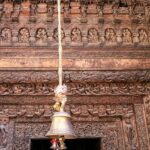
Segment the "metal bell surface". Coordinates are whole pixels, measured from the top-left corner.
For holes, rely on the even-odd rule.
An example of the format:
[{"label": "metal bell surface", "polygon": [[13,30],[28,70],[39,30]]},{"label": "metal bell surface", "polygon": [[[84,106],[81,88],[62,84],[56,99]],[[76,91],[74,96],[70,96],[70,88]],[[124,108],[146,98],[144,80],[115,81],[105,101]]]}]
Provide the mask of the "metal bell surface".
[{"label": "metal bell surface", "polygon": [[46,136],[50,138],[57,138],[64,137],[66,139],[71,139],[76,138],[76,136],[74,132],[73,127],[70,120],[71,118],[71,116],[66,112],[55,112],[52,118],[52,121],[50,129],[47,133]]}]

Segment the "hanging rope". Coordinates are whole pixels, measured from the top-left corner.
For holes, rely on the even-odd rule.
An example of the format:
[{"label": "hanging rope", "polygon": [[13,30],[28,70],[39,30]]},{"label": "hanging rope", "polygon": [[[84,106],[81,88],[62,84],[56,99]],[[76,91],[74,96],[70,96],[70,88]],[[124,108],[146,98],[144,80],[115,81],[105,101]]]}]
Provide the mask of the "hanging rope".
[{"label": "hanging rope", "polygon": [[62,71],[63,73],[62,64],[62,43],[61,38],[62,40],[61,31],[61,0],[57,0],[58,6],[58,51],[59,55],[58,64],[58,72],[59,80],[59,84],[55,89],[54,91],[55,95],[55,100],[56,102],[53,107],[55,111],[62,112],[64,111],[64,108],[67,101],[67,87],[64,83],[64,85],[62,85]]},{"label": "hanging rope", "polygon": [[59,57],[58,70],[59,82],[59,86],[62,86],[62,43],[61,38],[62,40],[61,31],[61,0],[57,0],[58,6],[58,49]]}]

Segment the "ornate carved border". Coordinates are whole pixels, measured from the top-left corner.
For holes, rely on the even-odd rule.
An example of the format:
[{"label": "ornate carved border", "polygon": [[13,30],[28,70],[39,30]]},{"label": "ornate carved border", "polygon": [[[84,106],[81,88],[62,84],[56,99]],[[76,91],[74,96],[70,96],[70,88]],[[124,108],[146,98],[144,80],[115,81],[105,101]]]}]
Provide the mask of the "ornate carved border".
[{"label": "ornate carved border", "polygon": [[[125,104],[127,105],[119,104],[108,105],[86,104],[73,104],[66,107],[67,111],[71,114],[73,118],[73,122],[75,130],[79,136],[84,137],[98,137],[102,138],[102,149],[105,150],[117,150],[115,149],[122,150],[140,149],[144,148],[144,150],[149,150],[148,144],[148,140],[146,130],[146,124],[144,120],[143,106],[141,104],[137,105]],[[8,115],[11,120],[15,120],[15,124],[10,129],[14,136],[12,136],[14,143],[11,141],[13,145],[14,150],[29,150],[30,146],[30,142],[31,138],[44,138],[46,133],[50,126],[49,122],[52,115],[52,106],[46,105],[19,105],[18,106],[14,105],[2,105],[2,112]],[[11,150],[6,148],[5,148],[5,150]]]},{"label": "ornate carved border", "polygon": [[[108,83],[113,82],[137,82],[149,82],[150,80],[150,70],[146,70],[140,71],[136,70],[118,71],[101,71],[103,70],[95,71],[96,70],[83,71],[79,70],[71,71],[64,70],[63,78],[64,82],[68,83],[69,82],[104,82]],[[2,71],[1,69],[0,74],[0,83],[44,83],[53,83],[58,82],[58,75],[56,70],[50,70],[44,71],[46,70],[23,71],[25,70],[19,71],[13,71],[7,70],[9,71]]]},{"label": "ornate carved border", "polygon": [[[121,150],[123,146],[123,140],[121,136],[122,135],[121,130],[122,132],[121,127],[122,127],[119,120],[117,122],[117,120],[115,121],[110,123],[108,122],[90,123],[85,122],[83,123],[74,123],[75,130],[80,137],[98,137],[102,138],[102,150],[107,150],[111,149],[112,150],[116,150],[116,148]],[[30,139],[33,138],[41,138],[45,137],[46,132],[49,127],[49,124],[39,123],[34,124],[32,123],[23,123],[25,124],[20,123],[16,123],[15,126],[15,135],[14,150],[22,150],[29,149],[30,147]]]},{"label": "ornate carved border", "polygon": [[[110,95],[145,95],[149,94],[150,90],[150,83],[91,83],[86,82],[82,83],[66,83],[68,87],[68,95],[77,96],[91,96]],[[43,95],[48,95],[53,96],[54,92],[54,88],[58,85],[56,83],[50,84],[52,83],[32,83],[26,84],[23,83],[19,84],[0,84],[0,95],[10,96],[11,95],[17,95],[21,96],[28,95],[32,96]]]}]

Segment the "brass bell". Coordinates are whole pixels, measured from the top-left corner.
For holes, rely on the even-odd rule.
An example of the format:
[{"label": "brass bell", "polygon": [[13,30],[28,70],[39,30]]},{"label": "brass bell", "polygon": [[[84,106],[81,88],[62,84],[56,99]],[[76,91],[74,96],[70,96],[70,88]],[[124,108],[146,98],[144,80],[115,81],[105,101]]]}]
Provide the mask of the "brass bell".
[{"label": "brass bell", "polygon": [[66,139],[71,139],[76,137],[75,133],[74,132],[73,127],[70,120],[71,116],[66,112],[55,112],[53,116],[52,117],[52,121],[50,129],[47,133],[46,136],[54,139],[57,138],[64,137]]}]

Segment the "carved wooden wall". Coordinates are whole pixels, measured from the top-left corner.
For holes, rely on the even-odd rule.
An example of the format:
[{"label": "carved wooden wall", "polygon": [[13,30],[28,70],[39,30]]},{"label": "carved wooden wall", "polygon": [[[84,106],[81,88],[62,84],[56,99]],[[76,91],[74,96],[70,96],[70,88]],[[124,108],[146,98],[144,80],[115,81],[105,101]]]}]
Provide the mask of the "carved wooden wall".
[{"label": "carved wooden wall", "polygon": [[[102,71],[65,71],[64,81],[68,86],[69,90],[68,97],[69,100],[66,109],[72,116],[75,130],[79,137],[102,137],[102,149],[115,149],[126,149],[124,150],[138,149],[149,150],[149,138],[148,140],[149,132],[148,133],[149,126],[148,119],[149,97],[145,97],[144,95],[148,95],[148,88],[147,83],[149,83],[148,71],[125,71],[120,74],[120,72]],[[1,146],[7,150],[7,139],[14,150],[28,150],[30,147],[30,140],[33,138],[43,138],[50,126],[50,118],[53,114],[52,105],[54,103],[53,98],[53,90],[57,82],[57,76],[55,71],[31,72],[32,71],[21,72],[15,72],[3,71],[3,76],[1,73],[1,95],[5,95],[0,97],[1,122],[2,138]],[[32,76],[28,75],[32,73]],[[114,86],[110,86],[111,83]],[[143,87],[147,85],[147,88]],[[11,133],[14,136],[10,136]]]},{"label": "carved wooden wall", "polygon": [[[64,69],[63,80],[68,87],[68,103],[66,109],[72,116],[75,130],[78,136],[85,137],[102,137],[102,150],[150,150],[150,121],[149,117],[150,113],[149,109],[150,105],[150,62],[150,33],[149,29],[150,25],[150,5],[149,1],[123,0],[116,1],[106,0],[103,1],[89,0],[72,1],[66,0],[62,2],[62,41],[64,49],[63,54],[63,65]],[[36,0],[38,1],[22,0],[15,1],[9,0],[0,1],[0,150],[30,150],[30,140],[33,138],[43,138],[50,127],[50,118],[53,112],[52,109],[54,89],[58,82],[57,69],[58,56],[57,51],[58,40],[57,21],[57,5],[55,0]]]},{"label": "carved wooden wall", "polygon": [[[144,117],[144,110],[142,104],[107,104],[103,105],[93,97],[93,101],[87,104],[84,101],[82,105],[82,97],[77,98],[81,100],[79,104],[71,104],[67,106],[67,111],[70,112],[73,118],[73,122],[76,133],[79,137],[102,137],[102,149],[115,149],[113,150],[120,149],[130,150],[133,149],[139,149],[148,150],[149,148],[147,133],[146,124]],[[50,126],[50,117],[52,114],[52,106],[44,104],[35,104],[31,104],[7,105],[5,104],[1,106],[2,112],[9,118],[11,122],[5,122],[2,119],[1,126],[2,133],[1,147],[7,149],[12,149],[12,147],[7,148],[9,144],[16,150],[25,150],[30,148],[30,140],[33,138],[44,138],[46,133]],[[37,98],[35,102],[37,102],[37,99],[41,102],[44,97],[41,97],[40,100]],[[129,98],[132,102],[132,97],[128,97]],[[116,95],[116,99],[120,99]],[[11,133],[13,133],[13,139],[11,134]],[[21,97],[18,101],[21,101]],[[11,126],[8,128],[7,126]]]},{"label": "carved wooden wall", "polygon": [[[110,46],[120,45],[124,46],[128,45],[132,46],[137,45],[141,46],[146,45],[148,46],[150,41],[149,36],[149,21],[150,17],[149,10],[149,5],[150,5],[148,1],[143,1],[139,2],[135,1],[121,2],[120,3],[116,2],[96,1],[92,3],[84,1],[77,2],[66,0],[62,4],[62,40],[65,46],[84,46],[88,47],[93,46],[99,47],[100,46]],[[55,0],[49,1],[30,1],[32,2],[27,1],[22,3],[2,1],[0,3],[0,46],[57,46],[58,34],[56,23],[57,25],[57,19],[56,15],[57,11],[56,7],[57,7]],[[117,4],[117,8],[113,7]]]}]

